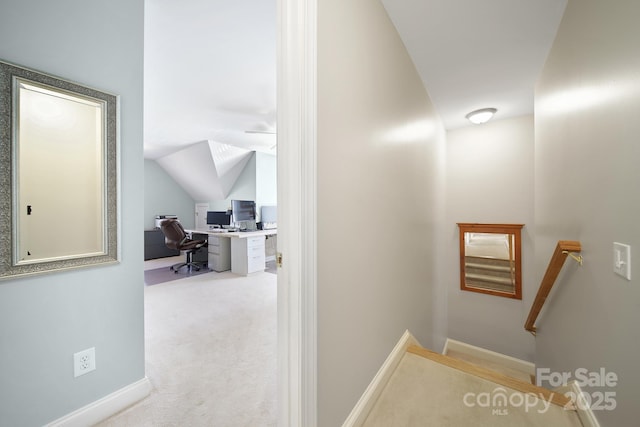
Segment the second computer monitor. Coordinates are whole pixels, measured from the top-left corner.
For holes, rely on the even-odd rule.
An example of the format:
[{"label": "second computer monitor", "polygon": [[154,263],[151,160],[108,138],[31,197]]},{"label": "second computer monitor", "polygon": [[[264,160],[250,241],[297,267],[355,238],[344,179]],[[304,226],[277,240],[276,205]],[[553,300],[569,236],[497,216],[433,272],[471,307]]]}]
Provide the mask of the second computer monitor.
[{"label": "second computer monitor", "polygon": [[255,201],[236,200],[232,200],[232,209],[233,221],[236,222],[255,220],[256,219],[255,212]]},{"label": "second computer monitor", "polygon": [[254,230],[256,227],[256,205],[255,201],[239,200],[231,200],[232,208],[232,219],[234,224],[241,229],[247,229]]}]

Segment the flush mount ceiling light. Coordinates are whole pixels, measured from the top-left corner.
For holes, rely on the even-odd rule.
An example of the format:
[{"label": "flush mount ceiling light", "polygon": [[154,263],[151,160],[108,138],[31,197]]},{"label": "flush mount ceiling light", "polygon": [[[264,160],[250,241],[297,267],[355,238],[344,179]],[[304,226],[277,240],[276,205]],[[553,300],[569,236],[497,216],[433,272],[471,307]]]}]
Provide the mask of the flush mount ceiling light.
[{"label": "flush mount ceiling light", "polygon": [[474,124],[481,124],[486,122],[490,120],[495,113],[497,112],[497,108],[482,108],[484,109],[479,109],[471,112],[465,116],[466,118]]}]

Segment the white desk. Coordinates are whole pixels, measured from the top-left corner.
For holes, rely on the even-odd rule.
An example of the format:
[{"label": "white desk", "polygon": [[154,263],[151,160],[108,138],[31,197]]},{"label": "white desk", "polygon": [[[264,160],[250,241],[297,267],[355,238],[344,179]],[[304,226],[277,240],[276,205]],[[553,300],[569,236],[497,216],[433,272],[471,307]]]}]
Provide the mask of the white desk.
[{"label": "white desk", "polygon": [[265,270],[266,266],[265,247],[265,241],[267,236],[277,235],[277,229],[261,230],[251,232],[216,232],[209,230],[185,230],[189,233],[206,234],[209,238],[209,267],[216,271],[224,271],[230,268],[233,273],[241,275],[246,275]]}]

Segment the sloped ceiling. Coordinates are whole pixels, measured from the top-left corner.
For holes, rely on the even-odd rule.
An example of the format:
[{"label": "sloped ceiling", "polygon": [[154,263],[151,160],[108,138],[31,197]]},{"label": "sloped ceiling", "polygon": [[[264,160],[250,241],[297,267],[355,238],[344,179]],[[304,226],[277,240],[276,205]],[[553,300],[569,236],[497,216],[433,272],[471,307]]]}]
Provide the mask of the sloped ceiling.
[{"label": "sloped ceiling", "polygon": [[245,149],[212,141],[203,141],[190,145],[180,150],[156,159],[157,163],[196,201],[203,202],[226,199],[253,153]]},{"label": "sloped ceiling", "polygon": [[464,116],[473,110],[490,107],[497,108],[496,119],[533,114],[534,92],[535,84],[554,39],[568,0],[381,0],[399,33],[446,128],[453,129],[470,125]]},{"label": "sloped ceiling", "polygon": [[[276,92],[276,0],[145,0],[144,152],[145,158],[156,159],[173,152],[178,148],[202,141],[210,141],[275,154]],[[271,133],[249,133],[245,131],[266,131]]]}]

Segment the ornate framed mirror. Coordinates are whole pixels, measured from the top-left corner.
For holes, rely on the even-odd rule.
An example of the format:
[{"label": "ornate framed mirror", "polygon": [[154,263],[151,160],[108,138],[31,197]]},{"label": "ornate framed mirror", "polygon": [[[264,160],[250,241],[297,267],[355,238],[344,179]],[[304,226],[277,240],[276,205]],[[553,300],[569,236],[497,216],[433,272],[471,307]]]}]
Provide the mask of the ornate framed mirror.
[{"label": "ornate framed mirror", "polygon": [[483,293],[516,299],[522,299],[521,246],[521,230],[524,224],[492,224],[458,223],[460,239],[460,286],[461,290]]},{"label": "ornate framed mirror", "polygon": [[39,72],[0,61],[0,213],[0,279],[113,262],[117,262],[117,176],[118,100],[117,96]]}]

